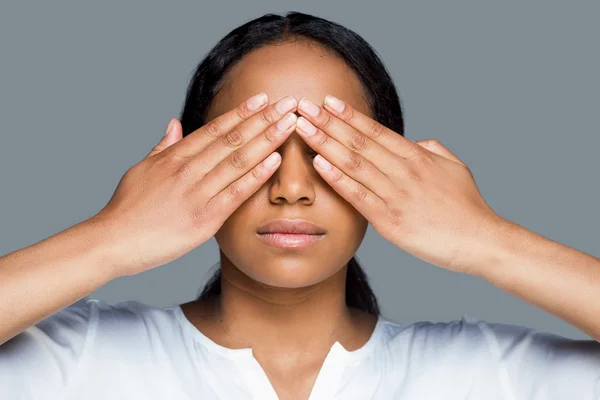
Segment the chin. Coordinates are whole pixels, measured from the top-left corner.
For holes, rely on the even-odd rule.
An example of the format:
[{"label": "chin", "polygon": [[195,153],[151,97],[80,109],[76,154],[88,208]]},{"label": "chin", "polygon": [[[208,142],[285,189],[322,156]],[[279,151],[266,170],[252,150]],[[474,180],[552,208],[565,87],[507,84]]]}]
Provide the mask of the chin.
[{"label": "chin", "polygon": [[308,263],[300,259],[288,259],[286,260],[280,259],[270,263],[261,263],[260,270],[248,271],[243,271],[247,275],[254,280],[268,286],[283,288],[299,288],[311,286],[319,283],[327,279],[338,271],[332,271],[326,272],[313,263]]}]

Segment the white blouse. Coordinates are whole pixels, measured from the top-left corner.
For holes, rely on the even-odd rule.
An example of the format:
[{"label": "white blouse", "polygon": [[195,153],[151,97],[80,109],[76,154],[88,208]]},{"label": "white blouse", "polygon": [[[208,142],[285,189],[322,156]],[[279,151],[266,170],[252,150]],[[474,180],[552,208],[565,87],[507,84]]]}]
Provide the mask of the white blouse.
[{"label": "white blouse", "polygon": [[[88,299],[59,311],[0,346],[0,399],[67,399],[71,400],[164,399],[244,399],[277,400],[277,395],[251,349],[231,349],[218,345],[198,330],[187,320],[179,306],[160,308],[133,301],[110,305],[98,299]],[[317,378],[309,400],[354,399],[474,399],[481,400],[554,399],[585,400],[600,399],[600,343],[590,340],[574,340],[520,326],[479,321],[466,315],[462,319],[444,323],[422,322],[399,324],[380,316],[373,334],[363,348],[348,352],[338,341],[331,347]]]}]

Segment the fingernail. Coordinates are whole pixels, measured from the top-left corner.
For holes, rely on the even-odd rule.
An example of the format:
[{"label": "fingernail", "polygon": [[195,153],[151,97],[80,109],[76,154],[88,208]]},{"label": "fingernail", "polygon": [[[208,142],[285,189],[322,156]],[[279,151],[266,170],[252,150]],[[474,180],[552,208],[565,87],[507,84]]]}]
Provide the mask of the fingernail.
[{"label": "fingernail", "polygon": [[316,165],[325,170],[330,170],[332,169],[332,165],[324,158],[319,154],[314,158]]},{"label": "fingernail", "polygon": [[247,107],[250,111],[254,111],[257,110],[265,104],[266,104],[268,100],[268,96],[264,93],[261,93],[254,96],[247,100]]},{"label": "fingernail", "polygon": [[327,95],[325,98],[324,102],[330,107],[334,110],[339,113],[343,112],[345,107],[345,103],[339,99],[331,95]]},{"label": "fingernail", "polygon": [[287,130],[296,122],[296,118],[295,114],[291,113],[290,113],[278,122],[276,127],[278,132],[283,132]]},{"label": "fingernail", "polygon": [[170,133],[172,129],[174,124],[174,120],[172,119],[171,119],[166,129],[166,131],[164,135],[165,136],[166,136]]},{"label": "fingernail", "polygon": [[320,109],[316,104],[307,99],[303,99],[300,101],[299,108],[304,112],[312,117],[316,117],[319,115]]},{"label": "fingernail", "polygon": [[293,109],[296,105],[296,99],[292,96],[288,96],[278,101],[276,105],[276,110],[279,114],[283,115]]},{"label": "fingernail", "polygon": [[299,119],[298,117],[297,125],[300,130],[308,136],[310,136],[314,135],[317,131],[316,127],[309,122],[309,121],[302,117],[300,117]]},{"label": "fingernail", "polygon": [[280,155],[277,153],[273,153],[263,161],[263,165],[268,168],[271,168],[276,165],[279,161]]}]

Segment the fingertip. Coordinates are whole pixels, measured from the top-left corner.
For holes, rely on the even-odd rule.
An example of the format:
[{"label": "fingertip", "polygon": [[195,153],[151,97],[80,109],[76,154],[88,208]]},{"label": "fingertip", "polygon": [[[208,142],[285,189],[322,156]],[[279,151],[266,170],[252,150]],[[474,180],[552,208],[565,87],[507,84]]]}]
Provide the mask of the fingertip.
[{"label": "fingertip", "polygon": [[258,94],[253,96],[249,99],[246,102],[246,108],[251,112],[256,112],[258,111],[268,104],[268,96],[266,93],[262,92]]},{"label": "fingertip", "polygon": [[166,141],[167,146],[169,146],[181,140],[182,138],[182,128],[181,124],[179,120],[175,118],[172,118],[169,124],[170,124],[170,130],[166,136],[167,136]]},{"label": "fingertip", "polygon": [[165,129],[164,136],[166,136],[171,132],[173,125],[174,120],[175,119],[171,118],[168,123]]},{"label": "fingertip", "polygon": [[173,133],[177,133],[181,134],[182,132],[182,128],[181,124],[179,120],[175,118],[173,118],[173,125],[172,130],[173,128]]}]

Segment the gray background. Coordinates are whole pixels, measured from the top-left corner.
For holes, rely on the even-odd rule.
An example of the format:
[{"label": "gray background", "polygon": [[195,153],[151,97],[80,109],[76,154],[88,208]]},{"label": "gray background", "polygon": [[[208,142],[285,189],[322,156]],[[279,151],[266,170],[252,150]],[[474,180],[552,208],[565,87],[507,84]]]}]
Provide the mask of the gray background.
[{"label": "gray background", "polygon": [[[191,73],[208,50],[232,28],[268,12],[303,11],[336,21],[359,33],[375,48],[394,77],[404,108],[407,139],[437,138],[469,166],[484,197],[498,214],[549,238],[598,257],[599,243],[598,113],[600,109],[599,2],[560,1],[456,1],[372,3],[278,1],[274,2],[165,2],[159,5],[140,1],[118,2],[6,2],[0,4],[0,114],[2,137],[0,144],[0,251],[2,255],[37,242],[94,215],[107,203],[124,171],[141,160],[160,139],[168,119],[178,116]],[[473,276],[455,274],[417,259],[383,239],[370,227],[357,255],[369,276],[385,316],[398,322],[454,320],[465,314],[490,321],[518,324],[574,338],[590,338],[573,326]],[[214,238],[177,260],[136,276],[116,279],[89,295],[113,304],[128,299],[160,306],[172,306],[195,298],[218,260],[218,248]]]}]

